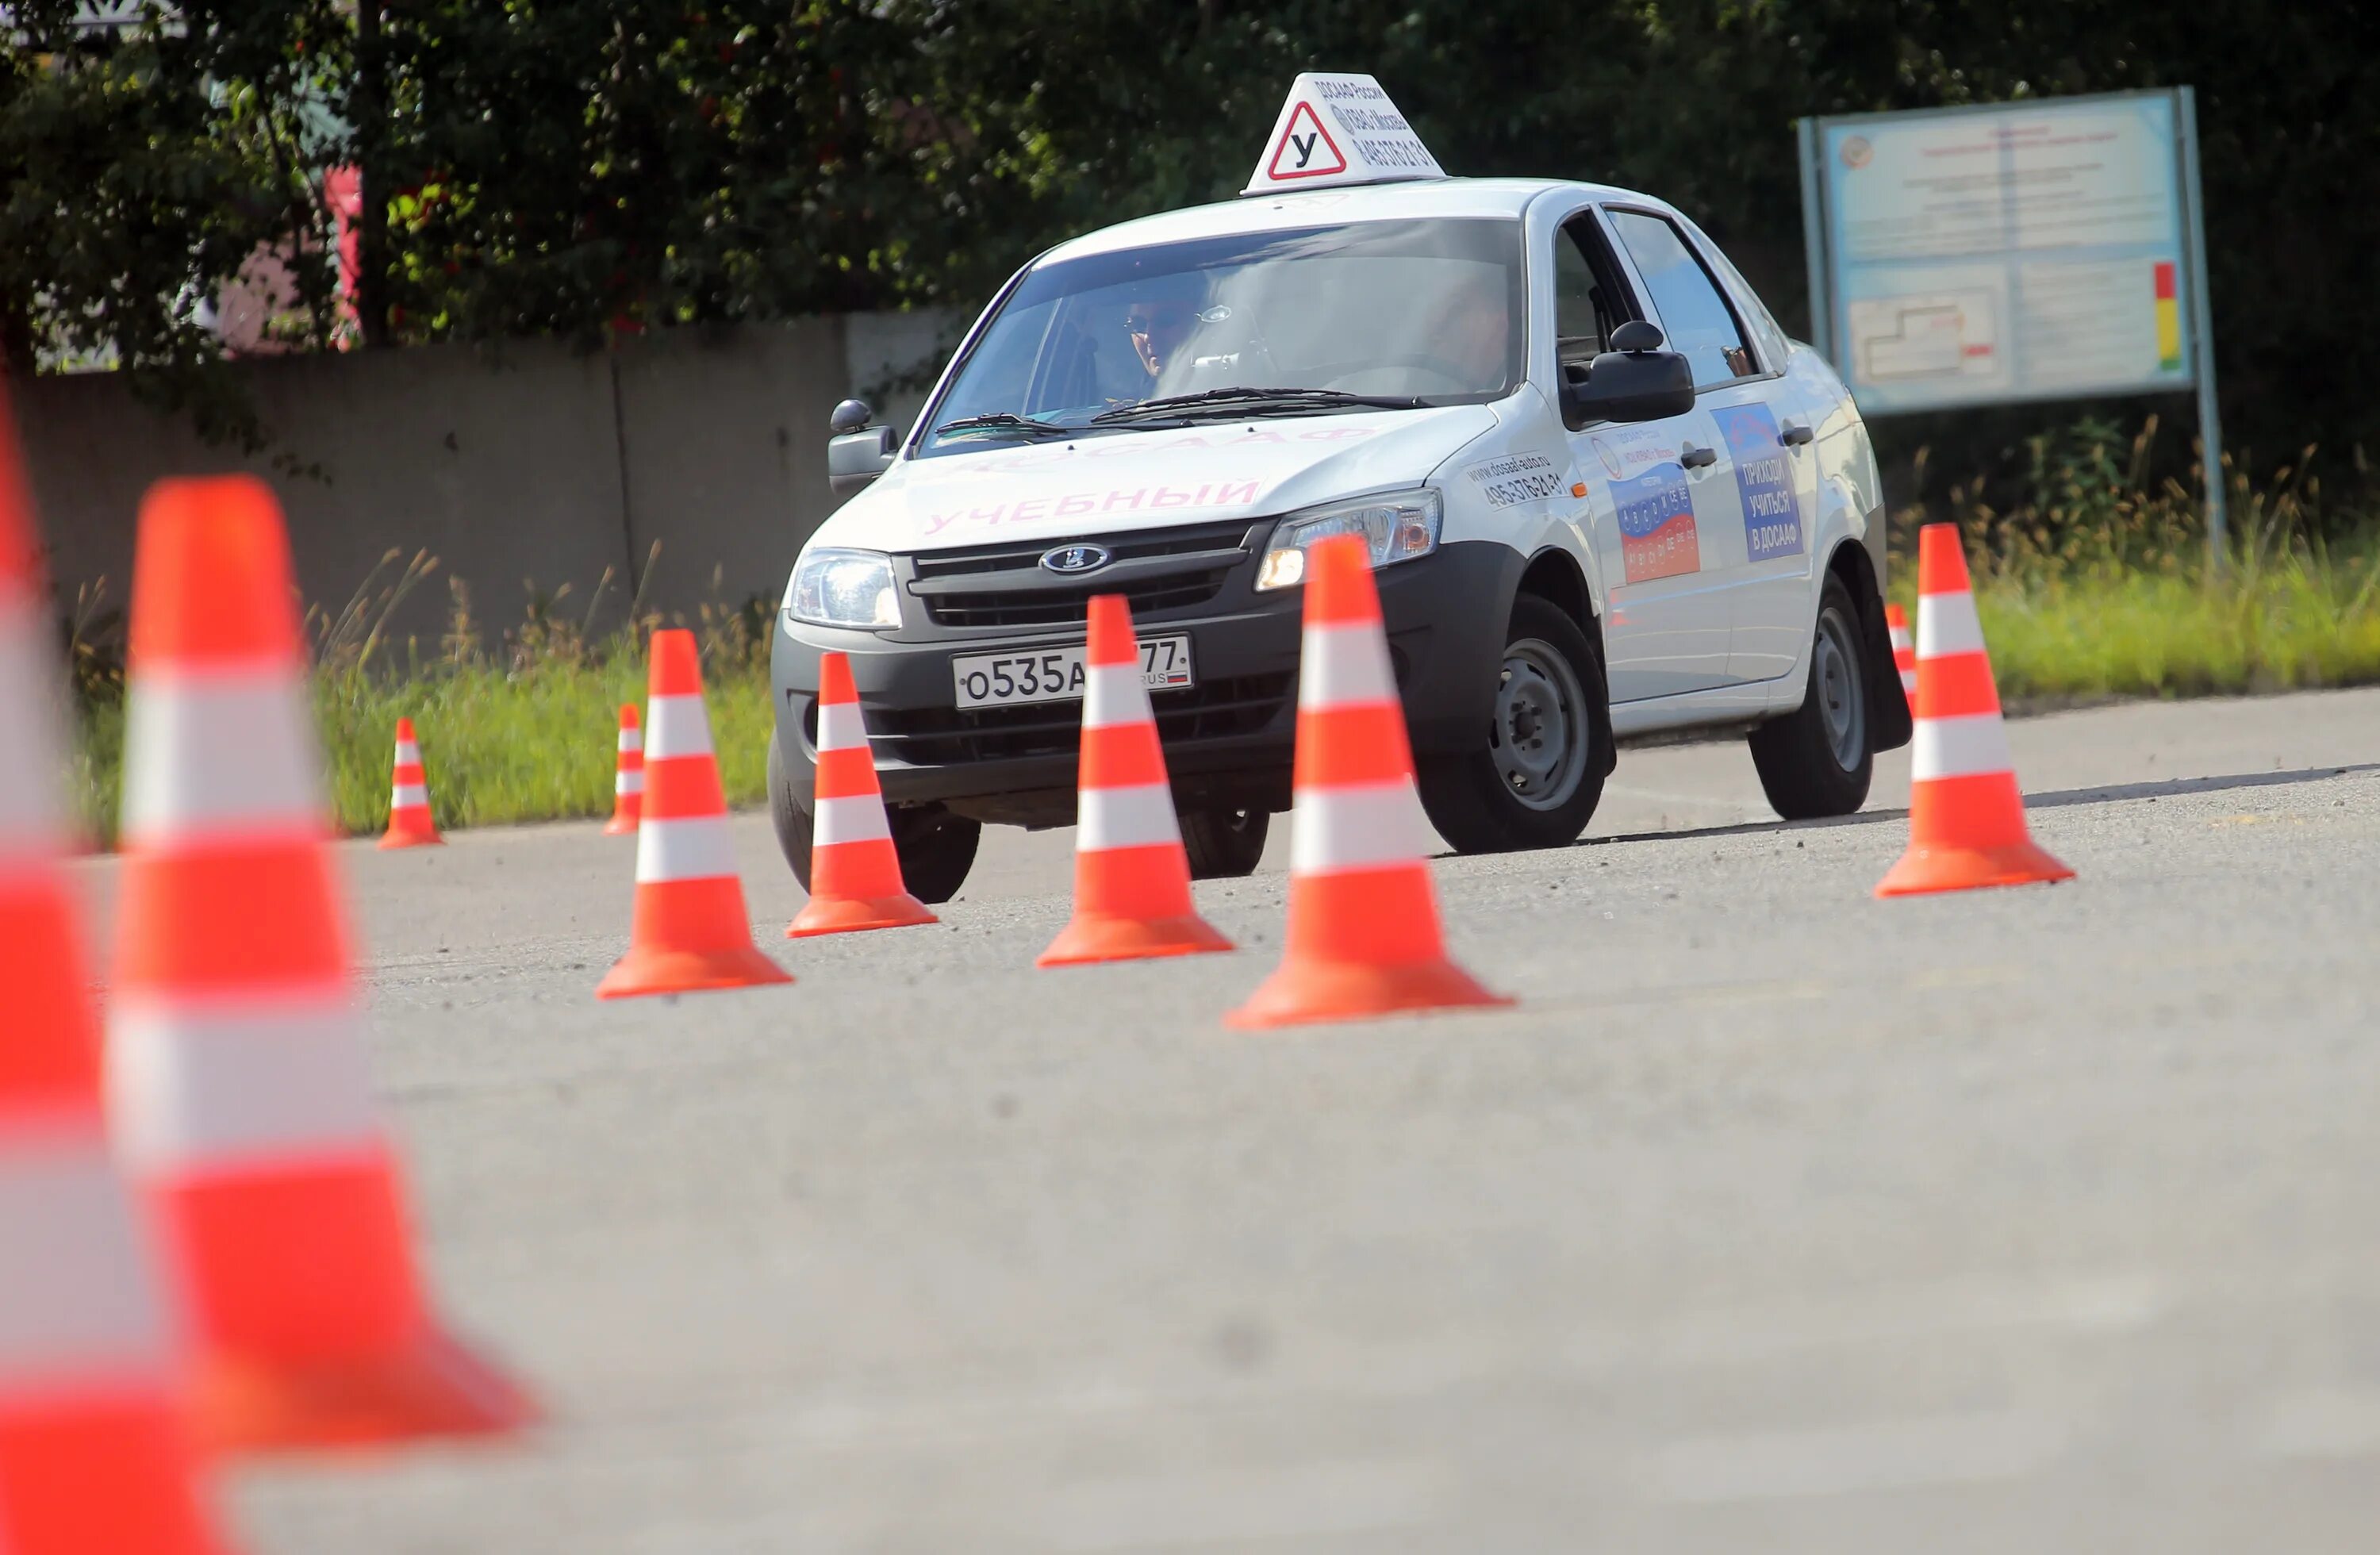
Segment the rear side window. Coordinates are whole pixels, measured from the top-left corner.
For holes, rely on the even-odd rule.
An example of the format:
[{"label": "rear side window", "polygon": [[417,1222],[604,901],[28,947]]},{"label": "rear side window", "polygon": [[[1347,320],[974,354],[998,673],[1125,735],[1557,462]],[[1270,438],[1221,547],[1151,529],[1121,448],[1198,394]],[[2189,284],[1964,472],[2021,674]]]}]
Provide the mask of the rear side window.
[{"label": "rear side window", "polygon": [[1756,374],[1759,369],[1733,313],[1704,265],[1671,223],[1660,216],[1632,211],[1609,212],[1613,225],[1641,274],[1670,346],[1689,358],[1698,389]]}]

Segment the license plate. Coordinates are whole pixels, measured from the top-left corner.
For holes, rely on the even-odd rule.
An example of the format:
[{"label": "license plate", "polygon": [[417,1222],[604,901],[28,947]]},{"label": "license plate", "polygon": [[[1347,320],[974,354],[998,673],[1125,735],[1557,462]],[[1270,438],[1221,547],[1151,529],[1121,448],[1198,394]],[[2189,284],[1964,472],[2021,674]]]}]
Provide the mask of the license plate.
[{"label": "license plate", "polygon": [[[1085,645],[1079,643],[1044,649],[953,657],[953,665],[956,705],[962,708],[1080,699],[1085,691]],[[1194,685],[1189,638],[1185,634],[1143,638],[1140,643],[1144,684],[1151,690],[1178,689]]]}]

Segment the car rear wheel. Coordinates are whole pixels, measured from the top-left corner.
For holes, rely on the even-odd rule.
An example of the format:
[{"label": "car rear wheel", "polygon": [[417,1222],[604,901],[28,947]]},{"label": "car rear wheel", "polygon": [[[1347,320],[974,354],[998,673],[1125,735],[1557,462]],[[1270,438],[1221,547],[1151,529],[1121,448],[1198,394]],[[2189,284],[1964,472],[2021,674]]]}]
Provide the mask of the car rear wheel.
[{"label": "car rear wheel", "polygon": [[1579,836],[1600,800],[1612,739],[1599,658],[1594,643],[1572,618],[1547,600],[1524,593],[1514,601],[1490,723],[1480,748],[1465,754],[1434,758],[1420,763],[1416,773],[1424,808],[1439,833],[1460,853],[1477,853],[1568,845]]},{"label": "car rear wheel", "polygon": [[1809,683],[1801,709],[1755,729],[1748,743],[1766,796],[1779,816],[1790,820],[1840,816],[1856,812],[1869,794],[1873,758],[1867,696],[1872,681],[1852,597],[1840,578],[1829,576],[1823,589],[1812,647]]},{"label": "car rear wheel", "polygon": [[[953,815],[938,806],[891,808],[888,819],[905,884],[912,895],[928,904],[946,903],[960,890],[972,868],[980,842],[981,823]],[[783,856],[806,892],[809,887],[814,829],[812,814],[800,806],[784,773],[784,764],[777,743],[771,738],[768,759],[768,780],[772,824]]]},{"label": "car rear wheel", "polygon": [[1246,877],[1256,869],[1266,847],[1270,819],[1268,812],[1258,809],[1202,808],[1184,811],[1179,818],[1192,878],[1200,880]]}]

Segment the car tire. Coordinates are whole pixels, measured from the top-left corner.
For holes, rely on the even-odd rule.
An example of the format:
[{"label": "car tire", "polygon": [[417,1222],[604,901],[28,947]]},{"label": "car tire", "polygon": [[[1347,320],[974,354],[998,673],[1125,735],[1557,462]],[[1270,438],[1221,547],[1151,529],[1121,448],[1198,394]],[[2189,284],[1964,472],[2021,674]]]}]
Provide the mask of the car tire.
[{"label": "car tire", "polygon": [[1612,737],[1604,674],[1597,648],[1577,623],[1554,604],[1531,593],[1515,599],[1505,637],[1504,655],[1487,735],[1476,751],[1426,759],[1416,768],[1423,807],[1439,832],[1456,851],[1467,854],[1569,845],[1577,839],[1597,808],[1611,760]]},{"label": "car tire", "polygon": [[1193,880],[1240,878],[1252,874],[1261,859],[1269,838],[1269,814],[1264,810],[1213,808],[1188,810],[1180,815],[1181,830]]},{"label": "car tire", "polygon": [[[980,844],[981,824],[936,806],[890,808],[888,820],[905,887],[920,901],[930,905],[947,902],[964,886]],[[783,855],[805,891],[809,889],[814,825],[812,814],[800,806],[785,776],[783,759],[775,739],[771,739],[767,774],[772,822]]]},{"label": "car tire", "polygon": [[1830,574],[1823,587],[1812,645],[1809,684],[1800,710],[1755,728],[1747,742],[1766,796],[1778,815],[1788,820],[1837,817],[1858,811],[1869,793],[1873,766],[1872,721],[1867,701],[1874,683],[1856,606],[1845,583]]}]

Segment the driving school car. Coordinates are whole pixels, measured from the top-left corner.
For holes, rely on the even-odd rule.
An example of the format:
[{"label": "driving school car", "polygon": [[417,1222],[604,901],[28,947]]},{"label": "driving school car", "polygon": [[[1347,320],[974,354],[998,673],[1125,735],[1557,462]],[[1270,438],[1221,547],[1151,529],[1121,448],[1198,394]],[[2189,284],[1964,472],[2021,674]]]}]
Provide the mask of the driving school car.
[{"label": "driving school car", "polygon": [[1357,534],[1369,545],[1426,810],[1445,840],[1465,852],[1569,844],[1593,815],[1620,738],[1667,729],[1742,730],[1769,802],[1788,819],[1849,813],[1865,798],[1873,757],[1911,733],[1883,619],[1882,488],[1867,432],[1840,378],[1809,346],[1790,340],[1725,256],[1677,210],[1649,196],[1585,182],[1449,178],[1369,76],[1299,76],[1243,198],[1126,223],[1061,244],[1018,272],[975,322],[905,437],[848,401],[835,411],[830,475],[852,497],[806,543],[789,577],[772,651],[776,720],[769,781],[780,843],[805,881],[810,858],[820,653],[850,655],[907,883],[929,902],[959,889],[985,822],[1049,827],[1073,821],[1087,600],[1110,592],[1129,601],[1195,874],[1245,874],[1258,861],[1270,816],[1290,807],[1305,551],[1323,537]]}]

